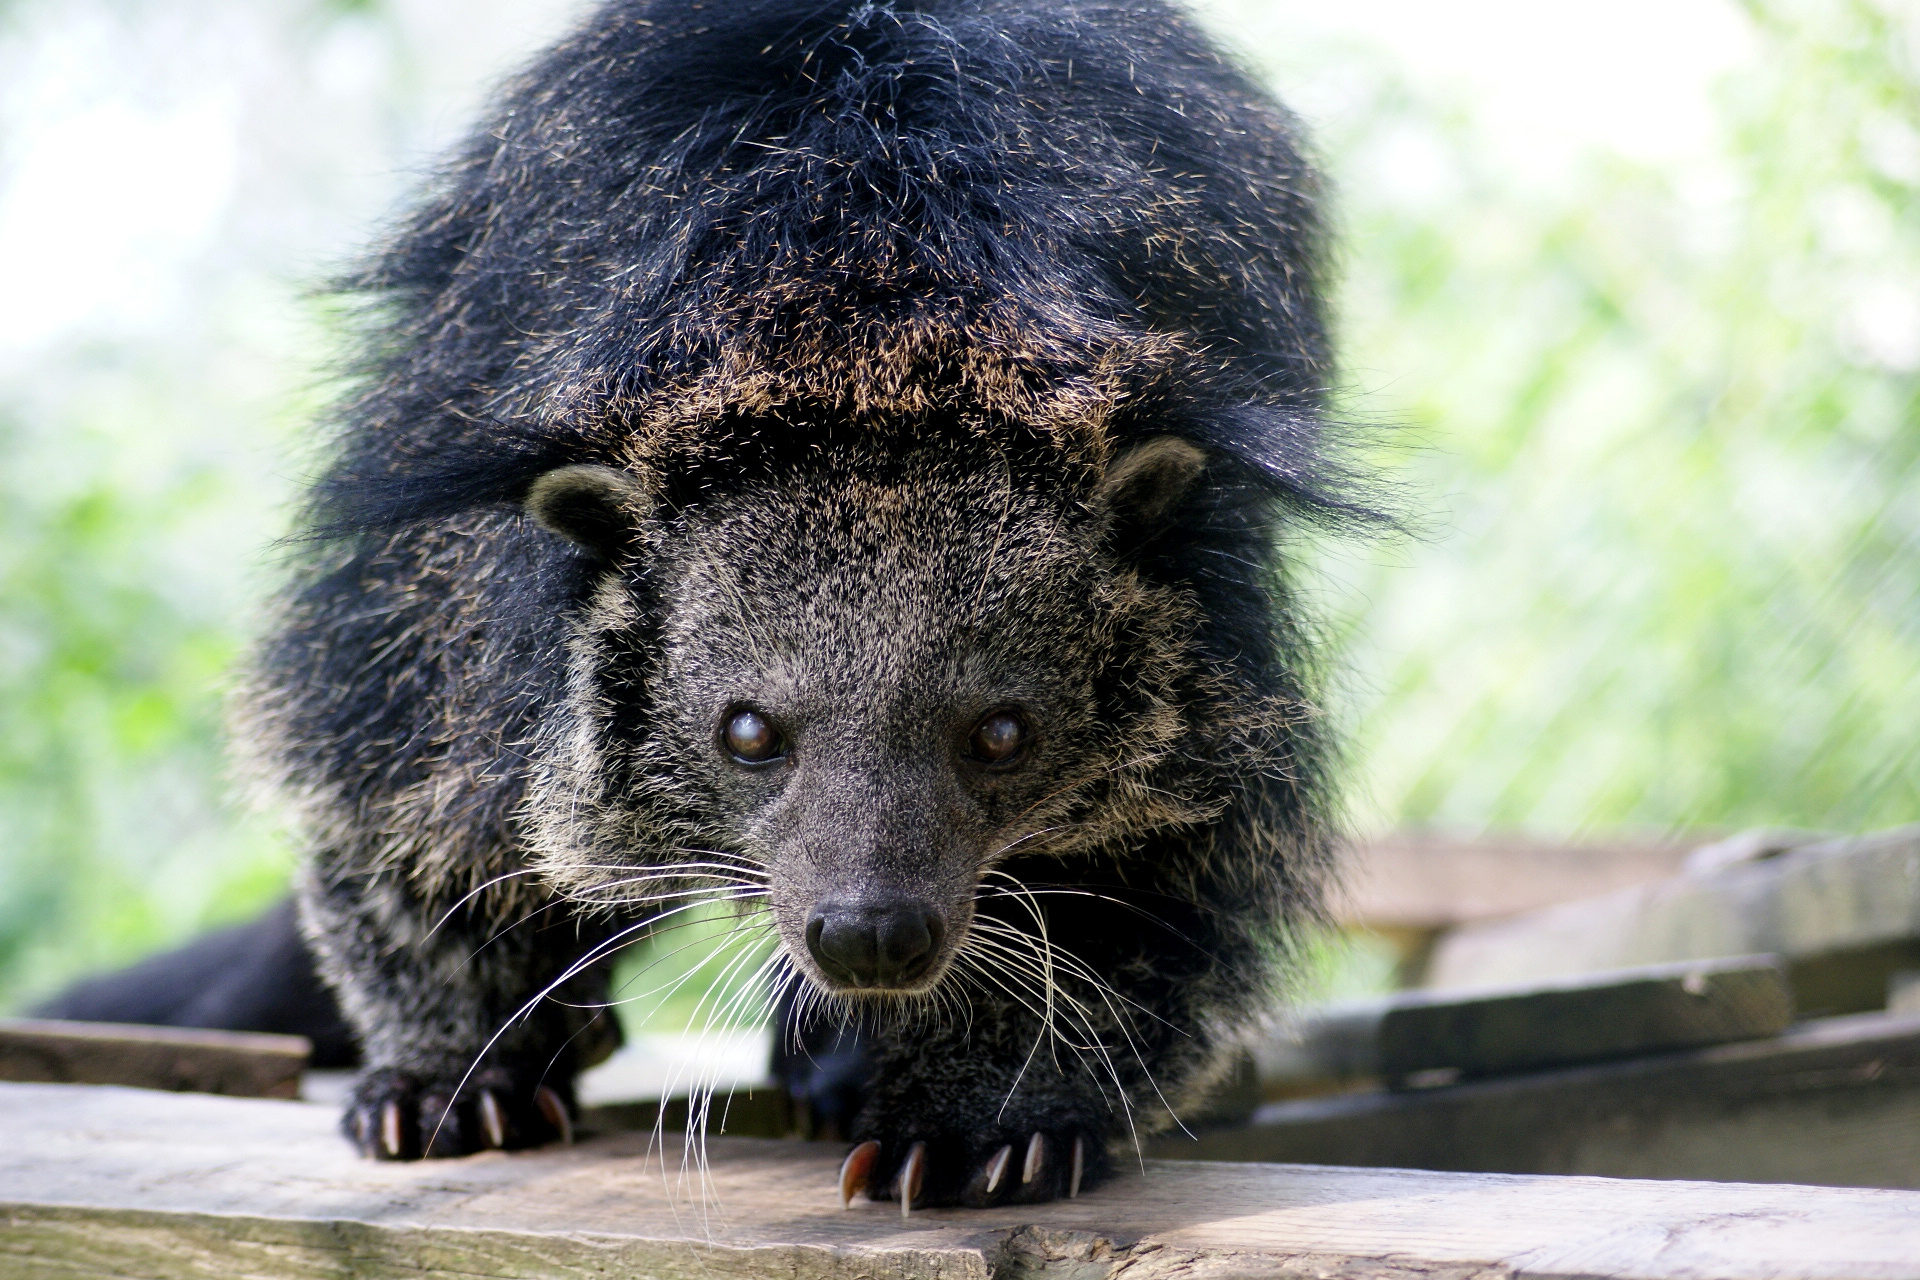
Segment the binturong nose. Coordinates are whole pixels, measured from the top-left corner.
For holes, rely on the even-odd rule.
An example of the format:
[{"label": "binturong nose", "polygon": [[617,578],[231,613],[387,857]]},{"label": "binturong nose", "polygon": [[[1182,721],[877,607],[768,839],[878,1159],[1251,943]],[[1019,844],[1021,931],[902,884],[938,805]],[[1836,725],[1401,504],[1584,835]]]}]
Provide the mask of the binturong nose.
[{"label": "binturong nose", "polygon": [[809,918],[806,933],[809,952],[828,978],[845,986],[888,988],[906,986],[927,973],[936,957],[947,927],[941,914],[920,900],[898,899],[829,900],[818,904]]}]

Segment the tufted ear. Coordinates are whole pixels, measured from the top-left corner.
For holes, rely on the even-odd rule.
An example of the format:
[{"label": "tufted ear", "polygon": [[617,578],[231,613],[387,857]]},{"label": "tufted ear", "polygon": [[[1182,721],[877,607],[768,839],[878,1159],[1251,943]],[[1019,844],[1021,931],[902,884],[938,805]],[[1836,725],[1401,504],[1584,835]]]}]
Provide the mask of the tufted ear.
[{"label": "tufted ear", "polygon": [[602,557],[612,559],[633,543],[638,523],[653,506],[647,486],[630,472],[600,465],[569,465],[543,473],[532,483],[524,501],[524,509],[537,524]]},{"label": "tufted ear", "polygon": [[1174,436],[1158,436],[1133,447],[1114,459],[1098,487],[1097,500],[1110,513],[1115,533],[1143,538],[1157,532],[1197,481],[1205,467],[1207,457],[1198,447]]}]

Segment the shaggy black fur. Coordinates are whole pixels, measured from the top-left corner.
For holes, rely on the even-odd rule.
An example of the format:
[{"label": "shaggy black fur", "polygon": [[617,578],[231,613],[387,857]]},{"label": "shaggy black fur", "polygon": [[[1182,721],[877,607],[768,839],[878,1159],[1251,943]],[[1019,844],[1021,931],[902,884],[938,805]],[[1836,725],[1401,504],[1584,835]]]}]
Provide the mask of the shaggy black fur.
[{"label": "shaggy black fur", "polygon": [[[1273,994],[1290,940],[1319,912],[1326,752],[1280,549],[1290,526],[1348,513],[1320,411],[1326,375],[1315,186],[1288,116],[1160,0],[612,0],[513,83],[428,196],[348,290],[365,306],[366,354],[311,507],[312,551],[259,654],[243,727],[265,774],[296,806],[310,851],[301,899],[307,932],[368,1057],[346,1130],[371,1154],[404,1158],[542,1141],[559,1130],[574,1073],[611,1043],[603,960],[695,893],[733,899],[778,951],[770,980],[807,1018],[861,1022],[864,1048],[821,1091],[858,1089],[856,1179],[876,1198],[979,1204],[1065,1195],[1202,1094]],[[917,970],[896,982],[821,969],[820,919],[914,940]],[[724,732],[743,708],[763,718],[779,754],[751,765],[729,757]],[[1008,761],[983,758],[969,734],[1001,712],[1026,736]]]}]

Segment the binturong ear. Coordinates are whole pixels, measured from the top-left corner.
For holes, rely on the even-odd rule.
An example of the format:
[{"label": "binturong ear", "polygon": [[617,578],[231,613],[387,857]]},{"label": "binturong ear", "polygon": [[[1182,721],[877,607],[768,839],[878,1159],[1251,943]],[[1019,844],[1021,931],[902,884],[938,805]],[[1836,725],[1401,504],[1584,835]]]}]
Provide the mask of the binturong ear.
[{"label": "binturong ear", "polygon": [[1139,540],[1158,533],[1206,468],[1206,456],[1199,448],[1174,436],[1160,436],[1148,440],[1119,455],[1109,467],[1097,490],[1097,500],[1109,511],[1115,535]]},{"label": "binturong ear", "polygon": [[523,504],[527,513],[537,524],[602,557],[611,560],[633,545],[639,522],[652,507],[649,491],[642,481],[629,472],[605,466],[583,464],[560,467],[540,475],[530,487]]}]

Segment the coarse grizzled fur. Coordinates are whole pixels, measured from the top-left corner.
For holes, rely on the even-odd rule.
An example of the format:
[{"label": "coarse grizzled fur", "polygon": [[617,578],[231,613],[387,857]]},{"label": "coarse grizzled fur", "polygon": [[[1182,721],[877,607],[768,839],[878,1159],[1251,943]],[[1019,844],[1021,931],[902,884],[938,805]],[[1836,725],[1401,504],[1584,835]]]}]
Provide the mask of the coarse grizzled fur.
[{"label": "coarse grizzled fur", "polygon": [[[515,80],[421,205],[350,287],[369,319],[364,366],[312,504],[313,547],[258,654],[244,726],[264,770],[294,804],[310,851],[301,896],[305,928],[367,1056],[346,1127],[369,1153],[400,1158],[540,1142],[559,1130],[574,1073],[611,1043],[604,959],[701,892],[734,901],[781,943],[773,984],[816,1025],[853,1017],[864,1039],[852,1178],[874,1197],[932,1204],[1046,1199],[1098,1178],[1133,1137],[1166,1127],[1217,1077],[1239,1031],[1271,1001],[1290,942],[1320,911],[1327,750],[1281,550],[1287,528],[1346,511],[1320,410],[1327,376],[1315,180],[1285,112],[1160,0],[612,0]],[[907,928],[921,970],[860,985],[822,966],[821,920],[876,920],[866,954]],[[777,755],[743,759],[727,727],[747,711]],[[975,749],[993,717],[1018,742],[1008,760]]]}]

